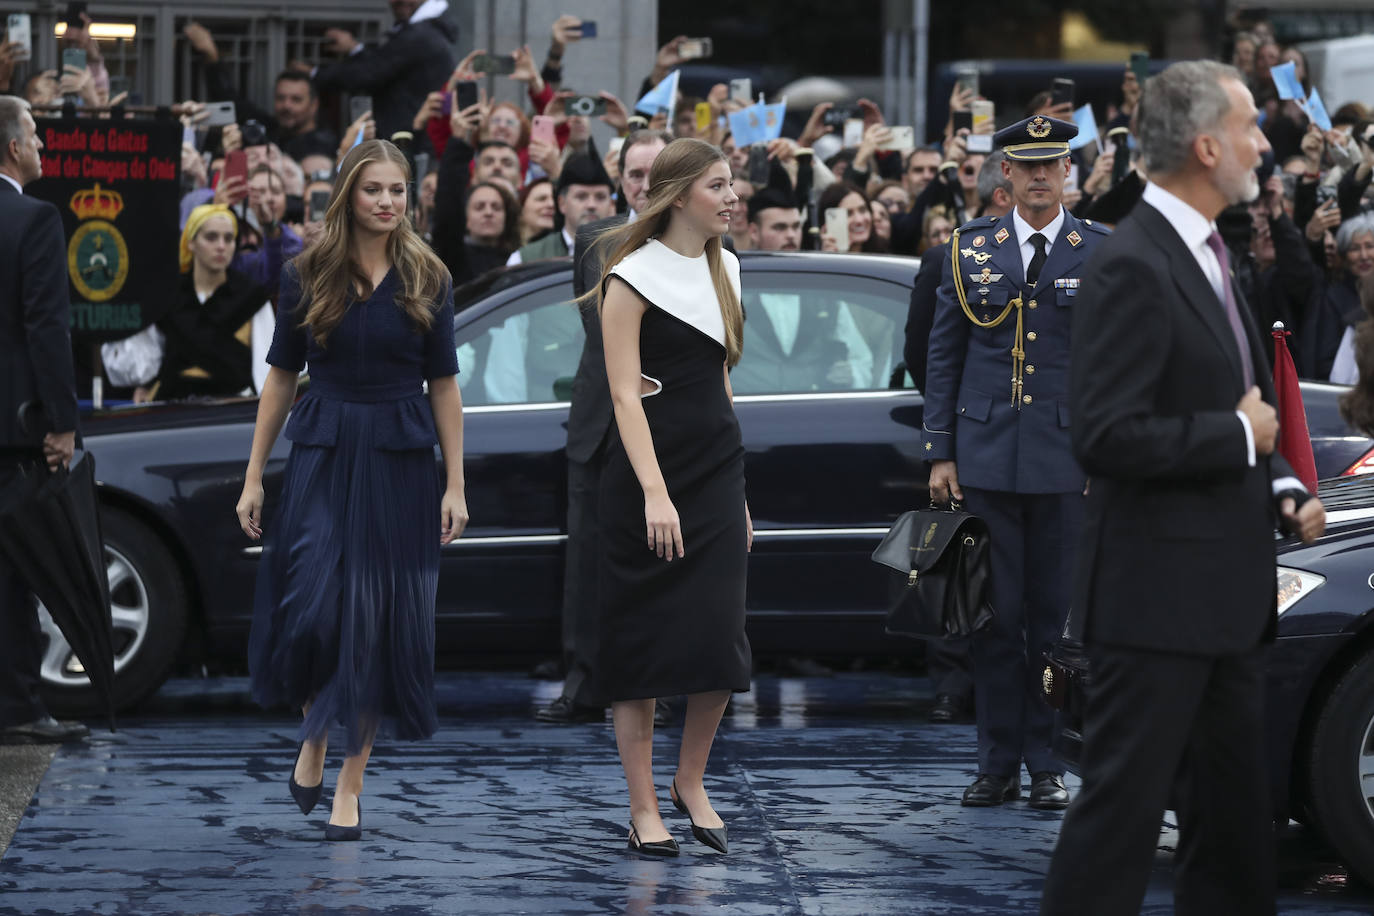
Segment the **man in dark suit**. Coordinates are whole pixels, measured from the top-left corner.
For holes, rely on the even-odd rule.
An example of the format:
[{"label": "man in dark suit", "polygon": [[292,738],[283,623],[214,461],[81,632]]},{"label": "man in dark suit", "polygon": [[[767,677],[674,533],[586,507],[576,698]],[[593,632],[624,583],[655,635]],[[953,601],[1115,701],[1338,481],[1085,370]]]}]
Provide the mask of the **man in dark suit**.
[{"label": "man in dark suit", "polygon": [[[65,240],[60,213],[52,204],[24,196],[23,187],[41,176],[40,141],[27,103],[13,96],[0,96],[0,251],[0,491],[22,473],[68,464],[74,454],[77,402],[71,343]],[[59,723],[49,716],[39,696],[41,641],[36,605],[15,569],[0,555],[0,743],[58,742],[83,738],[88,730],[78,723]]]},{"label": "man in dark suit", "polygon": [[[568,424],[568,539],[566,547],[562,633],[566,673],[562,694],[553,703],[536,711],[537,720],[564,723],[604,720],[606,701],[598,694],[596,671],[599,619],[596,586],[599,527],[597,511],[600,465],[613,417],[598,311],[594,301],[579,305],[586,342],[574,377]],[[630,211],[579,226],[574,241],[574,295],[579,297],[598,286],[606,253],[596,242],[601,233],[624,224],[648,203],[649,171],[655,157],[673,138],[663,131],[637,130],[626,139],[620,154],[621,193]]]},{"label": "man in dark suit", "polygon": [[1040,697],[1041,657],[1061,634],[1067,610],[1074,549],[1081,520],[1085,476],[1071,453],[1067,399],[1070,328],[1083,265],[1109,234],[1101,225],[1077,219],[1062,206],[1063,187],[1070,169],[1068,141],[1078,132],[1073,124],[1037,115],[999,131],[994,138],[1004,155],[1003,172],[1012,185],[1015,205],[1007,216],[983,216],[961,227],[950,240],[930,341],[923,424],[925,457],[931,462],[930,492],[937,502],[952,497],[989,524],[992,623],[971,636],[979,755],[976,780],[963,792],[964,806],[994,806],[1020,798],[1022,765],[1032,777],[1028,805],[1043,810],[1064,809],[1069,801],[1062,766],[1052,752],[1053,713]]},{"label": "man in dark suit", "polygon": [[[959,637],[927,641],[927,667],[935,697],[929,716],[930,721],[938,723],[953,722],[963,717],[973,704],[974,686],[969,638]],[[925,251],[913,287],[905,330],[904,361],[915,388],[923,393],[926,389],[927,355],[944,265],[949,260],[950,248],[947,244]],[[1001,168],[1005,155],[997,150],[986,157],[977,177],[979,198],[983,202],[981,216],[1004,217],[1014,205],[1012,184]],[[913,161],[921,150],[912,153]]]},{"label": "man in dark suit", "polygon": [[1089,649],[1093,678],[1087,690],[1082,792],[1066,816],[1046,883],[1041,913],[1105,916],[1138,912],[1155,855],[1162,814],[1170,806],[1178,812],[1180,832],[1174,883],[1177,913],[1262,915],[1275,912],[1274,845],[1264,739],[1265,647],[1276,631],[1275,522],[1311,541],[1324,531],[1324,508],[1300,484],[1275,448],[1278,425],[1261,340],[1237,291],[1214,219],[1226,206],[1253,200],[1259,191],[1254,169],[1267,146],[1245,78],[1231,67],[1207,61],[1177,63],[1147,82],[1136,117],[1148,181],[1144,195],[1085,271],[1074,319],[1070,397],[1074,452],[1091,478],[1073,605]]},{"label": "man in dark suit", "polygon": [[396,22],[385,42],[375,46],[361,44],[347,31],[334,27],[325,32],[333,50],[343,55],[339,60],[318,66],[311,75],[318,91],[340,90],[353,94],[369,94],[372,98],[378,138],[390,139],[396,131],[410,131],[413,117],[431,91],[444,85],[454,67],[453,45],[458,35],[457,29],[446,17],[448,4],[434,0],[388,0]]}]

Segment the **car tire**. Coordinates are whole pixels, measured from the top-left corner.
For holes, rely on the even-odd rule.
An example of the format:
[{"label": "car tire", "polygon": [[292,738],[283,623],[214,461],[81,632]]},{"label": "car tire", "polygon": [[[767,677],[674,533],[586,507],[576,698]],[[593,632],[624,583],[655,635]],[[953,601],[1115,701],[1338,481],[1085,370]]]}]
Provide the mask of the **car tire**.
[{"label": "car tire", "polygon": [[1365,883],[1374,884],[1374,652],[1366,652],[1339,680],[1327,698],[1312,731],[1307,763],[1309,806],[1321,834]]},{"label": "car tire", "polygon": [[[163,683],[182,648],[188,622],[187,591],[177,564],[156,533],[130,514],[116,509],[103,508],[101,514],[107,564],[111,572],[111,596],[116,656],[114,699],[116,710],[128,709],[146,698]],[[46,639],[41,694],[52,715],[92,718],[104,716],[105,706],[85,675],[72,671],[62,655],[67,646],[45,615],[41,614]]]}]

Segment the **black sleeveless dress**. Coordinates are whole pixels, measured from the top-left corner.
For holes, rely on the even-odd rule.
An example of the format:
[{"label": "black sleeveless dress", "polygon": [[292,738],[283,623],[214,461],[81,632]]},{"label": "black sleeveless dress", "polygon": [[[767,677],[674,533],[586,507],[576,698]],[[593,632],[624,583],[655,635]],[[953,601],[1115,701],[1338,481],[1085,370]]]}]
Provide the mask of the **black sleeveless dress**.
[{"label": "black sleeveless dress", "polygon": [[[739,426],[724,385],[724,328],[705,257],[685,258],[653,239],[614,267],[613,274],[637,293],[647,305],[640,331],[641,373],[657,390],[641,398],[660,467],[681,522],[685,556],[665,562],[647,545],[644,493],[613,424],[598,492],[603,551],[600,560],[601,635],[599,664],[605,697],[614,700],[653,698],[720,690],[746,691],[750,688],[751,652],[745,630],[747,554],[744,455]],[[728,251],[721,253],[738,292],[739,262]]]}]

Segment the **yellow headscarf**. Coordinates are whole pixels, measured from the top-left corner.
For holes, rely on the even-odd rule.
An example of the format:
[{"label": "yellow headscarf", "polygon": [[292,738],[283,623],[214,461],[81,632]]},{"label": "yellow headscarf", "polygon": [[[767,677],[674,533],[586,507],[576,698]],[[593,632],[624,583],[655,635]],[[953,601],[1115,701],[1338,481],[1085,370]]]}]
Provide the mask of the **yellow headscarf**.
[{"label": "yellow headscarf", "polygon": [[193,258],[190,246],[193,239],[209,218],[220,215],[228,216],[235,233],[237,235],[237,220],[232,210],[221,204],[202,204],[192,210],[183,229],[180,241],[180,272],[185,273],[191,269]]}]

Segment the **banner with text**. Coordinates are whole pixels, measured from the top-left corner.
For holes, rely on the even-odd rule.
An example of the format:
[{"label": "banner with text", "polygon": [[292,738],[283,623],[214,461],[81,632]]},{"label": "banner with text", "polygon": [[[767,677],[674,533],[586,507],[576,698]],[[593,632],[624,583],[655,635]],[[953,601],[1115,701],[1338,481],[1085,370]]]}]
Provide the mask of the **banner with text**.
[{"label": "banner with text", "polygon": [[91,343],[124,338],[159,320],[173,304],[179,282],[178,268],[181,124],[173,120],[111,120],[86,118],[37,118],[43,177],[26,188],[26,192],[54,204],[62,214],[67,242],[66,260],[69,277],[74,341]]}]

